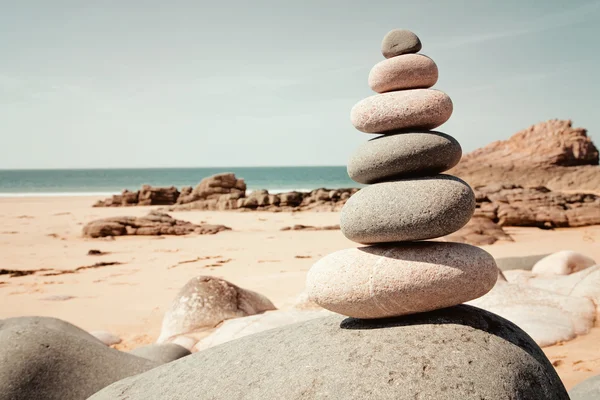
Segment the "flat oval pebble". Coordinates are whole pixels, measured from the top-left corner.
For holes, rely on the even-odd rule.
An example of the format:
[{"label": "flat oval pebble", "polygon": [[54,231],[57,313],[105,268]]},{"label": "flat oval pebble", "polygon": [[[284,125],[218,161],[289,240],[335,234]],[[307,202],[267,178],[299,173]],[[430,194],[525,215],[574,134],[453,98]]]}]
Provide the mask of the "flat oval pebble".
[{"label": "flat oval pebble", "polygon": [[497,279],[497,267],[492,256],[478,247],[458,243],[442,242],[417,242],[411,243],[380,245],[342,250],[326,256],[313,265],[307,276],[306,290],[312,301],[331,311],[355,318],[382,318],[424,312],[457,305],[482,296],[492,289]]},{"label": "flat oval pebble", "polygon": [[366,244],[430,239],[445,236],[458,230],[470,220],[475,208],[475,197],[471,188],[461,179],[447,175],[438,175],[433,177],[418,178],[379,183],[365,187],[351,197],[342,208],[340,225],[343,234],[352,241]]},{"label": "flat oval pebble", "polygon": [[368,82],[372,90],[379,93],[389,92],[389,91],[432,87],[438,81],[438,68],[434,61],[428,57],[420,54],[408,54],[381,61],[372,68],[369,75]]},{"label": "flat oval pebble", "polygon": [[421,50],[422,46],[420,40],[416,34],[408,30],[402,29],[394,29],[386,34],[382,42],[381,49],[382,53],[386,58],[390,58],[409,53],[416,53]]},{"label": "flat oval pebble", "polygon": [[450,169],[460,161],[462,154],[461,146],[456,139],[444,133],[432,131],[422,132],[399,133],[380,136],[361,144],[351,157],[348,163],[347,169],[349,177],[358,183],[369,184],[404,177],[434,175]]},{"label": "flat oval pebble", "polygon": [[443,92],[431,89],[412,89],[414,90],[398,91],[374,95],[362,100],[351,109],[351,122],[358,130],[368,133],[379,133],[410,128],[433,129],[441,125],[449,119],[453,110],[453,105],[449,96]]}]

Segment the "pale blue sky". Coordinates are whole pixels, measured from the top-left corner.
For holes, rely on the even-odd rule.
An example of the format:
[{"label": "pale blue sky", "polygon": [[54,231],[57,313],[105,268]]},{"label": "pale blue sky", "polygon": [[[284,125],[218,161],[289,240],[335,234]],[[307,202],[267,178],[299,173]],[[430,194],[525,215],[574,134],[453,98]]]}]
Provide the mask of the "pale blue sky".
[{"label": "pale blue sky", "polygon": [[349,122],[349,110],[358,101],[372,94],[367,84],[368,70],[381,59],[380,41],[394,27],[414,30],[424,43],[422,52],[435,60],[441,73],[437,88],[449,94],[454,103],[454,115],[440,130],[458,138],[466,152],[549,118],[573,119],[575,125],[585,127],[596,142],[600,142],[599,94],[600,36],[600,1],[516,0],[455,0],[369,1],[355,0],[256,1],[55,0],[0,0],[0,168],[47,168],[300,165],[344,165],[354,148],[372,136],[357,132]]}]

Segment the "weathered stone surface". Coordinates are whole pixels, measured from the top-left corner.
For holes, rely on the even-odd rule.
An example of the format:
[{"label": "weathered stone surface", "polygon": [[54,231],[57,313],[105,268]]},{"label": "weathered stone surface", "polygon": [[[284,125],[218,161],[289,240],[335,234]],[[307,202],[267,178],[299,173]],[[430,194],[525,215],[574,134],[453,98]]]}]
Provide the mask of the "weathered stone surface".
[{"label": "weathered stone surface", "polygon": [[232,229],[223,225],[211,225],[209,224],[197,225],[187,221],[179,220],[173,218],[169,215],[158,211],[153,211],[144,217],[118,217],[106,218],[93,221],[84,226],[83,231],[83,236],[87,237],[96,238],[110,236],[137,235],[185,235],[193,233],[202,234],[213,234]]},{"label": "weathered stone surface", "polygon": [[511,184],[494,184],[474,188],[477,204],[474,216],[488,217],[502,226],[533,226],[543,228],[566,227],[573,227],[600,224],[600,196],[586,193],[567,193],[553,192],[544,187],[537,187],[525,188]]},{"label": "weathered stone surface", "polygon": [[178,293],[164,317],[160,336],[156,343],[163,343],[174,337],[181,335],[213,328],[225,320],[253,315],[277,308],[264,296],[258,293],[241,288],[225,280],[209,276],[199,276],[190,280]]},{"label": "weathered stone surface", "polygon": [[470,187],[458,178],[446,175],[438,175],[433,177],[419,178],[378,183],[362,189],[347,201],[341,212],[341,230],[348,239],[364,244],[417,240],[435,238],[451,234],[464,226],[472,216],[475,206],[475,197]]},{"label": "weathered stone surface", "polygon": [[120,381],[94,395],[91,400],[223,399],[388,399],[413,400],[417,398],[436,400],[460,399],[465,400],[495,399],[568,400],[566,391],[554,369],[539,347],[517,326],[493,314],[468,306],[456,307],[400,318],[380,320],[357,320],[334,316],[309,321],[248,336],[201,352],[143,374]]},{"label": "weathered stone surface", "polygon": [[454,109],[450,97],[441,91],[430,89],[414,89],[410,90],[393,92],[374,95],[362,100],[351,109],[351,122],[358,130],[368,133],[380,133],[403,129],[433,129],[441,125],[449,119]]},{"label": "weathered stone surface", "polygon": [[142,206],[159,205],[167,205],[174,204],[178,199],[180,193],[176,188],[172,186],[167,188],[153,187],[149,185],[143,185],[137,197],[138,205]]},{"label": "weathered stone surface", "polygon": [[535,274],[568,275],[583,270],[592,266],[597,265],[595,261],[589,257],[577,252],[565,250],[554,253],[540,260],[533,266],[532,271]]},{"label": "weathered stone surface", "polygon": [[172,343],[164,343],[160,344],[153,344],[139,347],[129,352],[130,354],[162,364],[168,363],[189,355],[191,354],[191,351],[180,345]]},{"label": "weathered stone surface", "polygon": [[450,169],[460,161],[462,150],[460,144],[452,137],[441,132],[429,131],[422,132],[405,132],[380,136],[370,140],[360,145],[350,158],[347,167],[349,177],[359,183],[368,184],[407,177],[434,175]]},{"label": "weathered stone surface", "polygon": [[600,376],[595,376],[582,382],[571,389],[568,393],[571,400],[596,400],[600,399]]},{"label": "weathered stone surface", "polygon": [[266,312],[261,314],[224,321],[213,333],[196,344],[195,351],[200,351],[243,337],[276,328],[300,322],[331,315],[331,312],[322,309],[316,310],[289,310],[283,311],[279,310]]},{"label": "weathered stone surface", "polygon": [[559,342],[573,339],[578,335],[586,334],[594,325],[596,311],[594,303],[589,299],[581,297],[574,297],[532,287],[498,281],[495,287],[486,295],[467,303],[487,310],[503,317],[516,324],[531,336],[536,343],[541,346],[549,346]]},{"label": "weathered stone surface", "polygon": [[403,29],[394,29],[386,34],[382,42],[381,49],[383,56],[389,59],[390,58],[399,56],[403,54],[416,53],[421,50],[422,46],[419,38],[411,31]]},{"label": "weathered stone surface", "polygon": [[150,361],[111,349],[84,331],[75,332],[70,328],[64,330],[64,325],[55,330],[56,324],[38,323],[19,324],[7,323],[5,319],[0,328],[0,389],[0,400],[30,400],[34,399],[57,400],[78,400],[85,399],[111,383],[153,368],[156,364]]},{"label": "weathered stone surface", "polygon": [[407,54],[379,62],[371,69],[368,80],[369,85],[374,92],[383,93],[391,91],[432,87],[437,82],[438,76],[438,68],[434,61],[428,57],[420,54]]},{"label": "weathered stone surface", "polygon": [[473,217],[464,227],[453,233],[443,238],[444,241],[463,243],[479,246],[495,244],[498,241],[512,242],[513,241],[512,237],[505,232],[502,227],[498,225],[488,218],[482,217]]},{"label": "weathered stone surface", "polygon": [[354,248],[343,250],[327,255],[312,266],[307,275],[306,290],[311,300],[330,311],[357,318],[381,318],[423,312],[456,305],[483,295],[493,287],[497,279],[498,273],[493,257],[480,248],[464,244],[435,242],[415,242]]},{"label": "weathered stone surface", "polygon": [[584,128],[573,128],[571,120],[550,120],[530,127],[517,133],[507,140],[494,142],[463,156],[462,161],[450,172],[465,180],[474,187],[488,184],[492,182],[524,186],[545,186],[555,191],[570,190],[600,192],[600,171],[598,150]]}]

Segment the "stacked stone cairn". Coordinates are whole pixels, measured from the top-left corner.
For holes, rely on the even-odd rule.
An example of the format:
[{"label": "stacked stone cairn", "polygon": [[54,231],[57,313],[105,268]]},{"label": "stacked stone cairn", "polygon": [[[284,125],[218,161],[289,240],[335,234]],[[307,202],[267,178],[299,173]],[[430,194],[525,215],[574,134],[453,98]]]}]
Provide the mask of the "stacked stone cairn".
[{"label": "stacked stone cairn", "polygon": [[406,30],[393,30],[385,37],[382,44],[382,52],[386,59],[375,65],[369,74],[369,85],[377,94],[360,101],[351,111],[351,122],[360,131],[380,135],[361,145],[348,162],[348,175],[357,182],[369,185],[350,198],[341,211],[341,230],[348,239],[369,246],[343,250],[329,255],[317,262],[308,273],[307,288],[310,299],[327,309],[351,317],[367,319],[391,317],[430,311],[453,306],[481,297],[493,287],[497,279],[497,268],[493,257],[480,248],[464,244],[422,240],[442,237],[457,231],[469,221],[475,211],[475,196],[469,185],[457,177],[441,174],[459,163],[462,153],[460,144],[450,135],[432,130],[446,122],[453,112],[452,100],[442,91],[430,89],[438,80],[438,68],[432,59],[416,52],[421,50],[421,42],[415,34]]}]

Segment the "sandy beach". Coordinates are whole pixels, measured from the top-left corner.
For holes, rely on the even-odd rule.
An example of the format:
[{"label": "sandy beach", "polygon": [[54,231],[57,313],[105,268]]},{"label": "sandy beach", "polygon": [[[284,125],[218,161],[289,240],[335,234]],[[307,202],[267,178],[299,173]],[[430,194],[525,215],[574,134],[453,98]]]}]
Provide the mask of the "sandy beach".
[{"label": "sandy beach", "polygon": [[[190,278],[200,275],[218,276],[267,296],[280,309],[290,308],[303,290],[306,272],[317,259],[332,251],[357,246],[338,231],[280,231],[285,227],[297,224],[321,226],[338,224],[338,213],[326,212],[274,213],[270,212],[220,212],[194,211],[170,213],[173,217],[197,223],[203,222],[228,225],[232,230],[214,235],[167,237],[120,237],[113,240],[81,238],[81,229],[85,223],[98,218],[127,215],[138,216],[147,214],[153,207],[107,208],[92,208],[95,197],[25,197],[0,199],[0,248],[3,258],[0,269],[41,272],[17,277],[0,276],[0,318],[27,315],[51,316],[63,319],[88,330],[105,330],[120,335],[124,340],[120,348],[127,349],[153,342],[159,334],[163,314],[176,293]],[[496,257],[505,257],[547,253],[565,249],[578,251],[600,261],[600,225],[583,228],[559,229],[553,231],[534,228],[506,228],[516,242],[482,247]],[[568,388],[600,371],[600,356],[596,349],[600,330],[597,326],[591,333],[569,342],[544,349]],[[86,255],[92,248],[108,253],[100,256]],[[119,264],[98,267],[90,267],[99,262]]]}]

